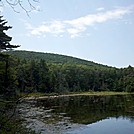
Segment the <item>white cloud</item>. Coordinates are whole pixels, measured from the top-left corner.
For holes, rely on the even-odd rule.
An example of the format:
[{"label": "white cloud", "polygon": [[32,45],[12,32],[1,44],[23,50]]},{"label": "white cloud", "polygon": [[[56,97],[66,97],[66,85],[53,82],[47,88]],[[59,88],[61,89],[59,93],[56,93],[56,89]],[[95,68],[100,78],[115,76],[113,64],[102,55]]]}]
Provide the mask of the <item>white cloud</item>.
[{"label": "white cloud", "polygon": [[30,24],[26,24],[28,29],[31,29],[31,34],[34,35],[41,35],[45,33],[59,34],[64,32],[64,26],[61,21],[54,21],[52,22],[46,22],[48,23],[44,22],[43,24],[36,28],[33,28]]},{"label": "white cloud", "polygon": [[42,35],[42,33],[50,32],[51,31],[50,28],[44,25],[41,25],[41,26],[37,28],[33,28],[33,30],[31,32],[32,35]]},{"label": "white cloud", "polygon": [[122,17],[124,15],[128,13],[130,13],[130,12],[132,8],[128,7],[130,8],[122,8],[110,11],[105,12],[103,13],[99,13],[91,15],[86,15],[88,16],[81,17],[77,19],[66,21],[64,22],[68,24],[69,24],[73,27],[77,27],[75,28],[79,27],[77,28],[82,27],[91,26],[97,23],[102,23],[106,21],[114,19],[118,19]]},{"label": "white cloud", "polygon": [[64,32],[64,28],[65,28],[63,23],[60,21],[56,21],[52,22],[52,24],[50,26],[50,30],[54,33],[59,34]]},{"label": "white cloud", "polygon": [[[129,7],[116,8],[116,9],[109,11],[101,12],[94,14],[90,14],[86,16],[70,20],[58,21],[55,20],[50,22],[44,22],[43,24],[36,28],[34,28],[29,24],[27,24],[27,27],[31,30],[31,34],[34,35],[43,35],[47,33],[51,33],[52,34],[61,36],[60,35],[62,34],[63,37],[63,33],[68,33],[72,39],[73,38],[79,36],[82,32],[86,31],[88,27],[92,26],[98,23],[103,23],[107,21],[116,19],[120,19],[125,15],[131,13],[133,9],[133,6],[129,6]],[[102,10],[102,8],[101,8],[98,10]]]},{"label": "white cloud", "polygon": [[79,36],[80,33],[86,30],[84,27],[79,27],[75,28],[76,27],[72,28],[68,28],[67,31],[70,35],[72,39],[73,38]]},{"label": "white cloud", "polygon": [[106,9],[102,7],[101,7],[100,7],[95,10],[100,11],[102,11]]}]

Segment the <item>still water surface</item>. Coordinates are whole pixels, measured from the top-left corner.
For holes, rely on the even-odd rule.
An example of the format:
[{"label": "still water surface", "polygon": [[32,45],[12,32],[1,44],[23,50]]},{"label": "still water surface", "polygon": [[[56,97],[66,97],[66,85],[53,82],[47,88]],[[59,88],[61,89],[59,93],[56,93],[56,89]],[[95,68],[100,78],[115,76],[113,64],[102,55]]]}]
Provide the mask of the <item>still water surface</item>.
[{"label": "still water surface", "polygon": [[73,130],[69,132],[64,133],[67,134],[134,134],[134,123],[132,123],[127,119],[125,119],[121,117],[122,118],[115,119],[117,118],[113,118],[105,119],[96,123],[94,123],[89,125],[88,124],[86,128],[82,128]]},{"label": "still water surface", "polygon": [[31,128],[37,132],[41,132],[43,134],[134,134],[134,95],[120,95],[116,96],[68,96],[56,97],[52,97],[41,99],[31,100],[27,100],[22,103],[19,108],[20,112],[20,114],[25,120],[25,125],[30,128]]}]

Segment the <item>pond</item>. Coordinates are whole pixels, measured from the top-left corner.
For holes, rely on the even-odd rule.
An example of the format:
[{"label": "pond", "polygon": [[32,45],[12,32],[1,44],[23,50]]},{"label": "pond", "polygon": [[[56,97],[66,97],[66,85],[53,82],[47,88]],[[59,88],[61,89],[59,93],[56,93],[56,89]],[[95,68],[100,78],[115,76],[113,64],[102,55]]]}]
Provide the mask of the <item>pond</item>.
[{"label": "pond", "polygon": [[35,99],[27,100],[23,101],[19,106],[19,112],[20,116],[24,119],[23,125],[36,131],[37,132],[41,132],[41,134],[96,134],[134,134],[134,95],[127,95],[105,96],[88,96],[82,95],[84,96],[67,96],[51,97],[39,99]]}]

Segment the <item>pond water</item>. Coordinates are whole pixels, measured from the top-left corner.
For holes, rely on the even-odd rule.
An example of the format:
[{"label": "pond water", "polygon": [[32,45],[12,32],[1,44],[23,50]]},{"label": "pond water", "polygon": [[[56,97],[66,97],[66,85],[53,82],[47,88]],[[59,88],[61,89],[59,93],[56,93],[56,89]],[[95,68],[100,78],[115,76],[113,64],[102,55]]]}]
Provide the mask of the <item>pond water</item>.
[{"label": "pond water", "polygon": [[27,128],[31,128],[37,132],[41,132],[41,134],[134,134],[134,95],[118,95],[116,96],[69,96],[55,97],[51,97],[40,99],[26,100],[21,103],[18,108],[19,108],[19,112],[20,116],[24,119],[23,125],[26,125]]}]

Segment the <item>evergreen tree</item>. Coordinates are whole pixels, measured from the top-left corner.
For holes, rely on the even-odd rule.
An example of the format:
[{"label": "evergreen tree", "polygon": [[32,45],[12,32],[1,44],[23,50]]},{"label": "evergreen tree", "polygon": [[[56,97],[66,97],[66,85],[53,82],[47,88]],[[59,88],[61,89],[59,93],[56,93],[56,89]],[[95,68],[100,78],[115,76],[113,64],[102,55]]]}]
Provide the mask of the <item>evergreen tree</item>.
[{"label": "evergreen tree", "polygon": [[3,19],[1,18],[4,16],[0,16],[0,63],[2,66],[0,68],[1,81],[0,83],[1,93],[2,91],[5,95],[5,93],[9,93],[9,87],[11,87],[11,83],[12,84],[10,79],[12,78],[10,77],[11,75],[9,71],[10,69],[10,63],[9,65],[10,60],[11,60],[9,55],[1,53],[3,52],[1,51],[8,50],[14,48],[20,47],[17,45],[11,45],[10,42],[12,39],[13,38],[9,36],[4,32],[10,29],[11,28],[13,27],[9,26],[6,26],[7,21],[6,21]]},{"label": "evergreen tree", "polygon": [[42,92],[50,92],[49,89],[50,91],[49,86],[49,69],[45,61],[46,60],[42,60],[42,58],[39,63],[39,84],[38,82],[39,86],[39,91]]},{"label": "evergreen tree", "polygon": [[9,36],[4,32],[12,28],[13,27],[9,26],[4,25],[8,22],[1,18],[4,16],[0,16],[0,52],[4,50],[6,50],[19,47],[19,45],[11,45],[10,42],[12,39],[13,38]]}]

